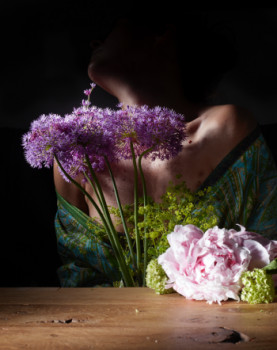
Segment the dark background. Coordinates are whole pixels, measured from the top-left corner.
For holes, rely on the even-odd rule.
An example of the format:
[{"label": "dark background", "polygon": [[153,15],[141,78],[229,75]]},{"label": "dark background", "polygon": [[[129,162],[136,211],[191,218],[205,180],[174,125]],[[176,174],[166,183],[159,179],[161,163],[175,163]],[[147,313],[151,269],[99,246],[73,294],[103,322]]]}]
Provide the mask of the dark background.
[{"label": "dark background", "polygon": [[[21,137],[28,129],[31,122],[42,114],[54,113],[63,114],[70,112],[73,106],[78,106],[83,96],[83,90],[88,88],[90,82],[86,72],[90,54],[89,43],[91,39],[104,36],[114,17],[122,10],[118,2],[96,1],[13,1],[2,3],[0,16],[1,28],[1,66],[0,121],[1,191],[2,207],[1,211],[0,262],[0,286],[23,286],[32,285],[45,286],[58,285],[56,270],[60,263],[56,248],[54,221],[56,202],[51,170],[45,169],[39,170],[31,168],[26,164],[21,146]],[[206,13],[211,22],[226,24],[234,34],[239,52],[238,64],[221,82],[215,99],[215,103],[232,103],[240,105],[250,110],[261,124],[272,150],[276,153],[277,93],[277,8],[214,9],[202,7],[197,10]],[[93,103],[100,106],[115,106],[116,100],[97,87],[93,94]],[[177,6],[176,11],[182,11],[182,7]]]}]

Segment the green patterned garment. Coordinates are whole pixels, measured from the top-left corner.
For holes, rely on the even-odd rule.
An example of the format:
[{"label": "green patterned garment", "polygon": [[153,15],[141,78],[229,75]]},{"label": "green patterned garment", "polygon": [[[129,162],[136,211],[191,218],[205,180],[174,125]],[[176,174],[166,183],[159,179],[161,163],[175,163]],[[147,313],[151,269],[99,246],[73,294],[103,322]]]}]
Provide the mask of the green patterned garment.
[{"label": "green patterned garment", "polygon": [[[258,127],[228,154],[209,176],[200,188],[211,186],[213,190],[208,194],[216,199],[216,209],[219,220],[219,227],[232,228],[238,229],[237,224],[245,226],[247,230],[259,233],[271,239],[277,239],[277,167],[262,135]],[[120,277],[112,251],[108,242],[100,238],[98,232],[101,231],[101,226],[93,223],[91,219],[77,208],[71,205],[57,194],[58,208],[55,220],[58,248],[63,264],[58,270],[59,279],[62,287],[94,286],[112,286],[114,281],[119,281]]]}]

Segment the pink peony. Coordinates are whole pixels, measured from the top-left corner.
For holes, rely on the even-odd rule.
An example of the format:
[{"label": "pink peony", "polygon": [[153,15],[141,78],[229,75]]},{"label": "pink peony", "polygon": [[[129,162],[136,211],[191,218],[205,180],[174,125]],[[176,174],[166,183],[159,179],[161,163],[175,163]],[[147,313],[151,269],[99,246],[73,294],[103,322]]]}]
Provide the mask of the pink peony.
[{"label": "pink peony", "polygon": [[167,251],[158,258],[158,261],[161,265],[169,278],[168,287],[173,287],[176,291],[184,296],[188,299],[205,300],[210,303],[223,301],[231,298],[239,301],[239,293],[242,287],[241,280],[241,274],[251,268],[265,266],[276,254],[277,242],[268,240],[255,233],[248,233],[242,226],[240,231],[221,229],[216,226],[208,230],[204,233],[199,229],[193,225],[187,225],[185,226],[177,225],[172,233],[168,235],[168,239],[170,246]]}]

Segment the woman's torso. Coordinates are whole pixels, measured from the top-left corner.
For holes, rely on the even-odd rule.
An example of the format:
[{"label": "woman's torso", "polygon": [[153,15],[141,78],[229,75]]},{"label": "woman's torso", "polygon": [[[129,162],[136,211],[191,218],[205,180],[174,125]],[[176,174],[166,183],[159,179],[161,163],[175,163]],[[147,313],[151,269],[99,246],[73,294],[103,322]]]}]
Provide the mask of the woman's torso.
[{"label": "woman's torso", "polygon": [[[152,161],[147,159],[143,160],[143,168],[147,183],[147,188],[148,194],[153,200],[158,201],[166,189],[170,181],[176,184],[185,180],[187,187],[193,191],[200,187],[208,176],[229,152],[253,130],[257,126],[257,122],[244,110],[232,105],[223,105],[208,108],[199,116],[186,124],[187,137],[183,144],[183,149],[174,159],[163,161],[158,160]],[[94,207],[75,185],[65,182],[55,164],[54,169],[54,178],[56,190],[70,203],[76,206],[97,220],[100,219]],[[134,183],[134,177],[132,161],[120,161],[119,163],[111,165],[115,176],[122,205],[133,203]],[[112,182],[107,171],[98,174],[98,176],[108,205],[117,206],[114,194]],[[77,180],[91,195],[95,200],[95,195],[89,183],[84,183],[80,177]],[[141,183],[139,186],[139,193],[141,196]]]},{"label": "woman's torso", "polygon": [[[176,183],[185,181],[187,187],[193,191],[197,190],[214,169],[229,152],[255,128],[257,124],[255,120],[247,113],[236,107],[228,105],[209,108],[200,116],[187,124],[187,138],[183,143],[183,150],[173,159],[165,161],[144,159],[142,163],[147,184],[147,190],[148,194],[153,200],[158,201],[170,182]],[[132,203],[134,190],[134,173],[132,161],[122,161],[112,166],[116,180],[120,197],[123,205]],[[112,183],[108,172],[104,172],[99,175],[99,180],[103,189],[108,205],[117,206]],[[89,215],[94,218],[99,219],[97,212],[88,199],[86,199]],[[82,184],[95,200],[96,199],[89,183]],[[139,186],[139,194],[142,195],[141,184]]]}]

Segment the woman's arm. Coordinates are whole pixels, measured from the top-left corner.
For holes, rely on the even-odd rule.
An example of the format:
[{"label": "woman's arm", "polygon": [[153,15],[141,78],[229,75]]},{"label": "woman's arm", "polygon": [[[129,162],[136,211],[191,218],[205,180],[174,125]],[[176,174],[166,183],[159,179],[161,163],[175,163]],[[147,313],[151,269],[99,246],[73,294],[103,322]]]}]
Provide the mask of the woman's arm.
[{"label": "woman's arm", "polygon": [[[71,183],[65,181],[60,172],[56,163],[54,163],[54,184],[57,192],[67,201],[73,205],[77,207],[87,214],[89,213],[88,207],[85,198],[83,194],[77,186]],[[76,178],[77,182],[81,183],[81,179]]]}]

